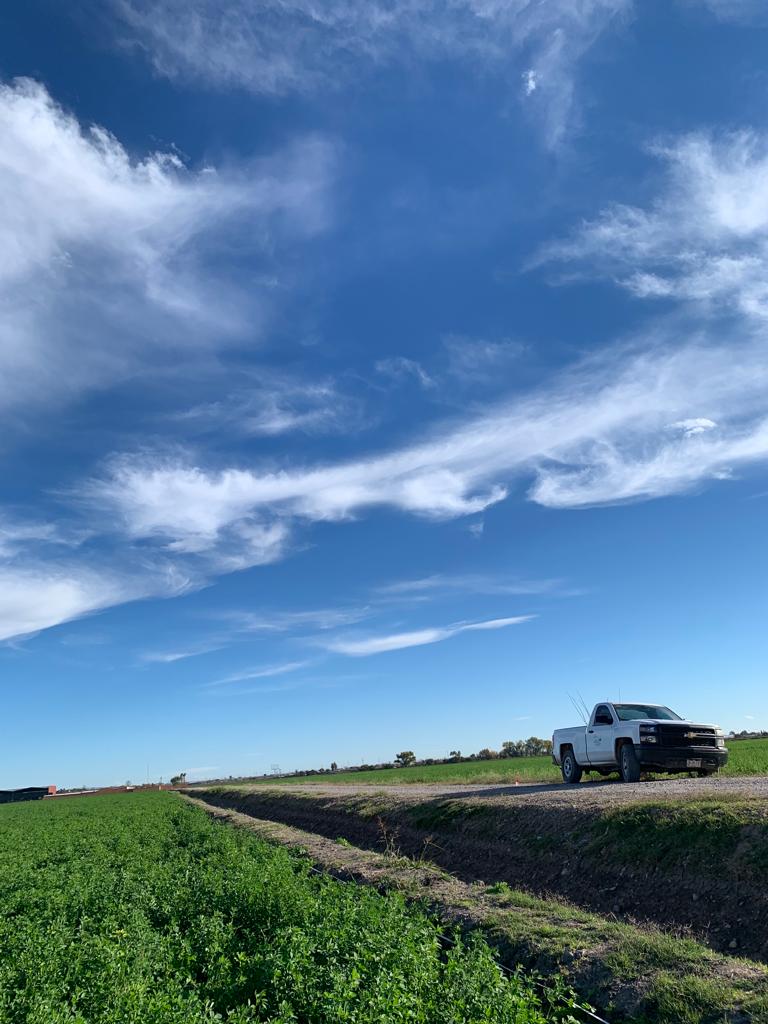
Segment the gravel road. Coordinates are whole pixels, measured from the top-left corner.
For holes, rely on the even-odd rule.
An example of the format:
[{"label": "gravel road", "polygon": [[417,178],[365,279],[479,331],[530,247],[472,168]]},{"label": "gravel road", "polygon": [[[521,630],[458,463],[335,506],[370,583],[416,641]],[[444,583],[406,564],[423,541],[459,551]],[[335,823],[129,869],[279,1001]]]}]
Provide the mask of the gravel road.
[{"label": "gravel road", "polygon": [[[291,792],[342,797],[346,795],[361,795],[382,792],[409,802],[438,798],[505,799],[548,806],[589,809],[638,802],[665,799],[728,798],[759,798],[768,800],[768,776],[746,776],[701,779],[678,777],[627,784],[612,780],[587,782],[569,786],[561,784],[478,785],[474,784],[434,785],[413,784],[384,786],[343,784],[292,784],[283,786],[287,793]],[[256,790],[268,789],[274,792],[276,785],[247,787]]]}]

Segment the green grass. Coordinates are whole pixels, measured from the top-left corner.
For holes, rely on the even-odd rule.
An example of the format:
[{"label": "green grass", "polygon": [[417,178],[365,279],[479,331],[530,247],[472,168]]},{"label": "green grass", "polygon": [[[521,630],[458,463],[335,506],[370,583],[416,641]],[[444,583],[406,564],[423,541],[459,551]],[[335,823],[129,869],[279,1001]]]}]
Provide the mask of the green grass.
[{"label": "green grass", "polygon": [[550,757],[529,757],[435,765],[419,767],[386,769],[303,777],[292,777],[265,781],[285,784],[296,783],[335,784],[366,784],[379,785],[413,783],[504,783],[543,781],[557,781],[561,778],[559,769],[552,764]]},{"label": "green grass", "polygon": [[723,876],[729,863],[737,869],[738,876],[743,879],[759,880],[768,874],[768,811],[762,798],[726,799],[671,800],[627,805],[606,811],[592,826],[591,856],[603,856],[628,864],[656,864],[660,862],[671,868],[680,865],[699,875]]},{"label": "green grass", "polygon": [[746,775],[759,775],[768,774],[768,739],[747,739],[745,740],[733,740],[726,742],[729,749],[729,761],[722,774],[731,776]]},{"label": "green grass", "polygon": [[[623,1000],[612,996],[617,982],[636,986],[640,1001],[628,1013],[635,1024],[715,1024],[732,1018],[755,1022],[768,1022],[768,971],[746,961],[726,960],[694,939],[675,936],[653,928],[639,928],[551,900],[542,899],[510,888],[503,881],[487,888],[501,906],[487,924],[497,944],[532,962],[573,957],[575,950],[599,950],[603,970],[597,969],[592,975],[592,988],[586,978],[587,995],[604,1007],[607,1017],[626,1019],[619,1005]],[[578,967],[578,956],[571,961],[571,969]]]},{"label": "green grass", "polygon": [[[561,780],[560,769],[553,765],[550,757],[531,757],[469,762],[418,767],[389,769],[254,781],[282,784],[358,784],[370,785],[433,784],[505,784],[539,782],[557,782]],[[768,774],[768,739],[729,741],[729,761],[722,774],[728,776]]]},{"label": "green grass", "polygon": [[470,1022],[529,1024],[570,1020],[570,999],[559,985],[556,1005],[545,1008],[529,975],[504,976],[481,936],[445,949],[439,923],[395,893],[385,894],[311,873],[309,863],[246,833],[225,828],[168,794],[136,794],[2,806],[0,814],[0,1023],[15,1024],[198,1024],[204,1022],[306,1024],[428,1024]]}]

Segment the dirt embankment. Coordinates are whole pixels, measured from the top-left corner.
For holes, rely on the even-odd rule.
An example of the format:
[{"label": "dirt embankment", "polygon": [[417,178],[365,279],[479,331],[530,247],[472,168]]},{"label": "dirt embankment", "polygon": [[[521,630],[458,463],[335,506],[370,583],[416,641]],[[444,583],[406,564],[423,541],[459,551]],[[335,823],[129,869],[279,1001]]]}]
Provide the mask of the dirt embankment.
[{"label": "dirt embankment", "polygon": [[212,804],[307,830],[332,839],[343,837],[354,845],[376,851],[399,851],[408,856],[430,860],[465,881],[504,882],[536,894],[562,896],[580,906],[619,919],[635,919],[683,930],[721,951],[768,961],[768,807],[763,799],[679,802],[623,801],[611,809],[566,797],[548,801],[531,795],[523,799],[477,795],[432,797],[379,791],[353,793],[296,791],[267,786],[248,790],[195,790],[193,795]]}]

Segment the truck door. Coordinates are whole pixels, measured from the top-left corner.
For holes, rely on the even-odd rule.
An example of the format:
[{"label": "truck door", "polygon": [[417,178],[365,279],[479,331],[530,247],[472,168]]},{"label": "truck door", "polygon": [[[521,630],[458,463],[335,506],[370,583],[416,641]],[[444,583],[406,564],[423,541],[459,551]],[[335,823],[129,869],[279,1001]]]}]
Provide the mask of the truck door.
[{"label": "truck door", "polygon": [[608,705],[596,705],[592,721],[587,728],[586,739],[587,756],[590,764],[614,764],[614,720],[611,710]]}]

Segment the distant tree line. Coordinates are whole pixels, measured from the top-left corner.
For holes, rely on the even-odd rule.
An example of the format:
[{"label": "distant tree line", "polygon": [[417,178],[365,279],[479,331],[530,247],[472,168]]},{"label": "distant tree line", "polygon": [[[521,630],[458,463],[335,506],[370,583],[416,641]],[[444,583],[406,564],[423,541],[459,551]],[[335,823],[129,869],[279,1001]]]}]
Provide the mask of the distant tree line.
[{"label": "distant tree line", "polygon": [[476,753],[465,755],[459,750],[452,750],[446,758],[425,758],[419,759],[413,751],[407,750],[399,752],[391,762],[370,764],[366,763],[339,768],[337,762],[332,762],[330,768],[299,770],[286,774],[303,777],[342,772],[353,772],[444,764],[551,755],[552,745],[550,740],[531,736],[527,740],[503,741],[499,750],[484,747]]}]

